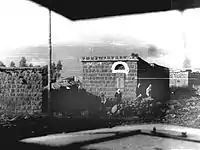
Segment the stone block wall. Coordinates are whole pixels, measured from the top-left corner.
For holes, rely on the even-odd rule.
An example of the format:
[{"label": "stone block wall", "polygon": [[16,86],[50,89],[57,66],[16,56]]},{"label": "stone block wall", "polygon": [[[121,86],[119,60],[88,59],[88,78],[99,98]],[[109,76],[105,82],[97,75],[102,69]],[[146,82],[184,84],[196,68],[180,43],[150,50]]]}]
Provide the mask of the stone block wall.
[{"label": "stone block wall", "polygon": [[128,61],[127,63],[130,69],[129,72],[129,74],[127,74],[125,82],[126,82],[125,86],[125,90],[124,95],[126,95],[128,97],[128,101],[130,99],[132,100],[136,98],[137,81],[138,75],[138,65],[136,61],[132,62],[134,61]]},{"label": "stone block wall", "polygon": [[0,114],[6,113],[9,114],[31,114],[39,112],[41,112],[42,100],[42,79],[41,68],[37,68],[32,67],[28,68],[0,68]]},{"label": "stone block wall", "polygon": [[[117,82],[116,78],[121,75],[124,79],[124,88],[122,89],[123,93],[123,99],[126,100],[134,99],[136,96],[137,76],[137,62],[135,58],[130,58],[126,56],[115,57],[113,56],[109,56],[105,57],[83,57],[81,61],[82,61],[82,65],[83,69],[82,74],[83,78],[82,79],[83,88],[84,88],[89,92],[96,95],[100,95],[101,91],[105,93],[106,97],[113,98],[115,93],[117,89]],[[119,61],[124,62],[128,65],[129,69],[129,73],[127,74],[122,73],[122,74],[117,73],[113,73],[111,68],[114,63]]]},{"label": "stone block wall", "polygon": [[178,71],[170,70],[170,87],[188,87],[189,85],[188,80],[189,82],[189,72],[187,71]]}]

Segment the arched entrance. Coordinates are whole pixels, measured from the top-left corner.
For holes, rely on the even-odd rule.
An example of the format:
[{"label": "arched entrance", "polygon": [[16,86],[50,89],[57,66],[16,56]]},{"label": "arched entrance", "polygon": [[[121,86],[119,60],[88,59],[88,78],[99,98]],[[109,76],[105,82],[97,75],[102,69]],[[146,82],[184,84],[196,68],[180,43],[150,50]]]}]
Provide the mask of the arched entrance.
[{"label": "arched entrance", "polygon": [[115,62],[112,66],[112,73],[115,73],[116,87],[118,89],[122,89],[120,90],[124,91],[125,85],[125,77],[128,73],[129,72],[129,68],[127,64],[128,63],[122,62]]}]

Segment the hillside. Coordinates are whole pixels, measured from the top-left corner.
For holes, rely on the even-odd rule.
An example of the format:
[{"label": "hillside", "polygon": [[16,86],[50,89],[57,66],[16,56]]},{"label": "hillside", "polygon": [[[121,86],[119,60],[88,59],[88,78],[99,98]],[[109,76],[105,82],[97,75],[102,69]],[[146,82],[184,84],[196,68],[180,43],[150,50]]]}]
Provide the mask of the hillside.
[{"label": "hillside", "polygon": [[[79,61],[82,56],[112,56],[129,55],[133,52],[137,53],[148,61],[152,61],[157,57],[161,56],[162,51],[163,50],[159,51],[156,49],[150,49],[149,51],[148,47],[144,46],[135,46],[130,47],[126,46],[120,46],[108,44],[98,45],[97,43],[94,47],[94,45],[77,45],[73,46],[65,45],[53,45],[53,61],[56,61],[61,60],[63,64],[63,67],[62,76],[74,76],[72,75],[79,76],[81,73],[81,62]],[[26,57],[28,62],[32,62],[35,64],[40,64],[42,65],[47,64],[48,58],[48,47],[46,46],[39,46],[37,47],[31,47],[20,49],[15,53],[11,57],[7,58],[7,63],[8,65],[11,60],[13,60],[17,63],[19,61],[20,57],[24,56]]]}]

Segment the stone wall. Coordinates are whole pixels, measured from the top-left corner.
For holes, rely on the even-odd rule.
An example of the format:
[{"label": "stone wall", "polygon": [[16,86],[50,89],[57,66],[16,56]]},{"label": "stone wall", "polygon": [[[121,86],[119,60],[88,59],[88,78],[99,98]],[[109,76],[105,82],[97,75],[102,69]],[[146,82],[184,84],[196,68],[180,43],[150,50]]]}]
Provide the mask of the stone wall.
[{"label": "stone wall", "polygon": [[171,70],[170,73],[170,87],[188,87],[189,83],[188,84],[189,72],[187,71],[175,71]]},{"label": "stone wall", "polygon": [[[83,72],[82,76],[83,76],[82,82],[83,84],[83,88],[84,88],[89,92],[96,95],[100,95],[101,92],[104,92],[107,97],[112,98],[113,98],[115,93],[117,89],[117,79],[120,75],[124,80],[124,88],[122,89],[123,93],[123,98],[124,100],[128,100],[132,99],[136,97],[137,75],[137,62],[135,58],[124,56],[116,57],[118,56],[108,56],[106,57],[83,57],[82,60]],[[111,68],[114,63],[119,61],[124,62],[128,65],[129,69],[129,73],[128,74],[120,73],[113,73]]]},{"label": "stone wall", "polygon": [[129,67],[130,68],[129,73],[130,74],[126,75],[125,82],[125,88],[124,95],[125,95],[132,100],[136,98],[136,90],[137,86],[138,70],[137,71],[138,67],[137,61],[127,61],[127,63]]},{"label": "stone wall", "polygon": [[42,76],[40,70],[40,68],[36,68],[30,67],[32,68],[0,68],[0,112],[1,114],[5,114],[5,113],[14,115],[15,114],[31,114],[37,112],[41,112],[42,98]]},{"label": "stone wall", "polygon": [[192,72],[189,74],[189,78],[191,80],[189,80],[192,87],[193,85],[196,86],[196,85],[199,86],[200,84],[200,72]]}]

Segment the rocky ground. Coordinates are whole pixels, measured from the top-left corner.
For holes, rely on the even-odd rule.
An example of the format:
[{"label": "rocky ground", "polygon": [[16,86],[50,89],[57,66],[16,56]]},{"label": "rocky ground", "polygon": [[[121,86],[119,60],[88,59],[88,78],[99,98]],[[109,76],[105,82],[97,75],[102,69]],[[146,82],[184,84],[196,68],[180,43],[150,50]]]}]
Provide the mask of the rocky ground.
[{"label": "rocky ground", "polygon": [[[82,130],[86,130],[98,128],[112,127],[112,126],[124,124],[133,124],[154,123],[164,123],[176,125],[180,125],[189,127],[200,128],[200,96],[195,96],[188,98],[183,98],[174,100],[170,100],[167,104],[168,105],[167,110],[165,114],[162,118],[155,118],[148,120],[148,121],[139,117],[135,116],[123,117],[119,118],[119,116],[115,117],[98,119],[97,117],[91,118],[77,117],[79,118],[70,118],[56,115],[58,116],[51,117],[43,115],[29,116],[14,117],[10,117],[3,115],[1,116],[0,129],[0,139],[5,141],[9,139],[10,140],[22,139],[22,138],[38,136],[56,133],[65,132],[73,132]],[[147,105],[152,105],[149,103],[154,101],[149,101],[143,105],[140,104],[141,110],[147,109],[145,111],[148,110],[152,110],[155,108],[146,108]],[[136,104],[135,108],[139,108]],[[143,112],[141,114],[139,115],[143,115]],[[158,117],[159,115],[155,116]]]},{"label": "rocky ground", "polygon": [[165,121],[163,122],[171,124],[180,125],[191,127],[198,128],[200,127],[200,96],[194,96],[190,98],[186,98],[175,100],[170,100],[168,104],[169,106],[169,110],[166,112]]}]

